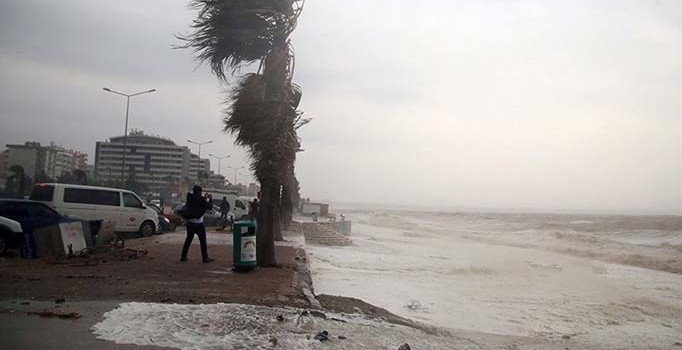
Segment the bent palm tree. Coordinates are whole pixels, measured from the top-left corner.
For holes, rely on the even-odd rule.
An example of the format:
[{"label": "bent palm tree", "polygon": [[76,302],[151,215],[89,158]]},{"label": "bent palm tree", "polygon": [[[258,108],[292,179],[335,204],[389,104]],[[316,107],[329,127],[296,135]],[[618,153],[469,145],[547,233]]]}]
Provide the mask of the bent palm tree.
[{"label": "bent palm tree", "polygon": [[301,90],[292,83],[293,59],[289,38],[295,28],[304,3],[304,0],[197,0],[190,2],[199,12],[192,25],[193,33],[181,38],[186,43],[180,47],[193,49],[197,60],[209,63],[214,74],[222,81],[227,81],[227,71],[233,75],[243,67],[255,63],[259,64],[257,73],[244,75],[228,97],[229,106],[226,110],[224,120],[225,130],[235,135],[237,144],[246,147],[252,158],[251,168],[261,185],[261,214],[259,219],[258,246],[259,263],[263,266],[275,265],[274,238],[281,238],[279,216],[282,199],[282,186],[293,183],[295,155],[300,148],[296,129],[305,123],[297,109],[301,98]]}]

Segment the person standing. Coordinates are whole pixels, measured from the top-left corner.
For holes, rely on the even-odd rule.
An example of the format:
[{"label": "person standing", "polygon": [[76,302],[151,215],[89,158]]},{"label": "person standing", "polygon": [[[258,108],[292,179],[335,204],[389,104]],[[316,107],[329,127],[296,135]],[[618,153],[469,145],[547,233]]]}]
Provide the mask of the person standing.
[{"label": "person standing", "polygon": [[250,208],[249,215],[251,220],[256,220],[258,215],[259,207],[259,202],[257,198],[253,198],[255,199],[250,203]]},{"label": "person standing", "polygon": [[215,260],[208,258],[206,236],[206,231],[203,219],[205,212],[214,206],[211,194],[202,195],[202,188],[199,186],[193,186],[192,193],[188,193],[185,206],[182,211],[183,216],[186,220],[187,235],[183,247],[180,261],[185,262],[187,258],[188,251],[193,239],[194,235],[197,235],[199,239],[203,263],[209,263]]},{"label": "person standing", "polygon": [[229,202],[226,197],[223,197],[223,198],[220,204],[220,214],[222,222],[224,223],[227,221],[227,217],[230,210],[230,206]]}]

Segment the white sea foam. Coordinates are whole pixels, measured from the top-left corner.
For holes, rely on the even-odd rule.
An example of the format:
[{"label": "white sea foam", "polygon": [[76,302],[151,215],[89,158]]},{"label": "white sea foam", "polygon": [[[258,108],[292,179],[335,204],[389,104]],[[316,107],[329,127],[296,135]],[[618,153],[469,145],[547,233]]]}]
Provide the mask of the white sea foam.
[{"label": "white sea foam", "polygon": [[316,293],[356,297],[385,308],[399,315],[442,327],[508,335],[553,338],[572,333],[574,338],[593,343],[628,347],[669,346],[682,335],[682,275],[655,270],[675,268],[682,258],[677,247],[682,231],[674,218],[587,217],[554,215],[432,213],[353,210],[344,214],[353,221],[353,247],[308,246],[313,278]]},{"label": "white sea foam", "polygon": [[[91,328],[98,338],[122,344],[151,345],[176,348],[186,350],[227,349],[322,349],[395,349],[406,341],[416,349],[449,349],[455,339],[445,335],[431,335],[416,329],[352,315],[329,313],[323,318],[303,314],[305,310],[290,308],[280,308],[235,304],[185,305],[148,303],[123,303],[117,308],[104,314],[104,320]],[[330,340],[323,343],[314,339],[315,334],[326,329]],[[456,342],[459,349],[475,349],[476,345],[460,339]],[[276,320],[279,315],[284,316],[282,321]],[[272,345],[276,340],[277,346]]]}]

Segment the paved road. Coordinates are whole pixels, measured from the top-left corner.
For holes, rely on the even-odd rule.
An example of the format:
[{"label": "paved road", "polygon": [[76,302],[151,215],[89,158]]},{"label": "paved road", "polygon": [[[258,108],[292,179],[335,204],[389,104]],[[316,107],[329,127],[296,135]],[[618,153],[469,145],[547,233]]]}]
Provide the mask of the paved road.
[{"label": "paved road", "polygon": [[[91,333],[90,328],[102,319],[102,314],[116,307],[118,302],[109,301],[103,302],[66,302],[58,305],[51,301],[30,301],[30,305],[21,305],[25,300],[13,300],[9,299],[0,301],[0,344],[1,349],[38,349],[43,350],[60,349],[133,349],[140,350],[148,349],[158,350],[164,348],[152,346],[145,346],[123,345],[98,339]],[[68,320],[27,315],[29,311],[35,312],[44,310],[58,312],[79,312],[83,317],[73,320]]]}]

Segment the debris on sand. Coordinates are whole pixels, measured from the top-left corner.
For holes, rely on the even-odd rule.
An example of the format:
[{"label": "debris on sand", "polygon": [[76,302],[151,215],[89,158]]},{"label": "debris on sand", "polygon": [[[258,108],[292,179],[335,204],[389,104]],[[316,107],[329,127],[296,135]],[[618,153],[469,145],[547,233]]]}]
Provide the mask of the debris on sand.
[{"label": "debris on sand", "polygon": [[328,341],[329,339],[329,333],[325,330],[322,331],[317,333],[314,338],[315,340],[319,340],[321,342]]},{"label": "debris on sand", "polygon": [[276,346],[278,343],[278,339],[274,336],[270,338],[269,341],[273,346]]},{"label": "debris on sand", "polygon": [[418,300],[413,299],[409,301],[409,303],[404,307],[411,311],[424,311],[425,308],[423,306]]},{"label": "debris on sand", "polygon": [[30,315],[34,315],[47,318],[73,319],[76,319],[81,317],[82,316],[78,313],[74,312],[63,313],[50,311],[42,311],[38,312],[29,312],[26,314]]}]

